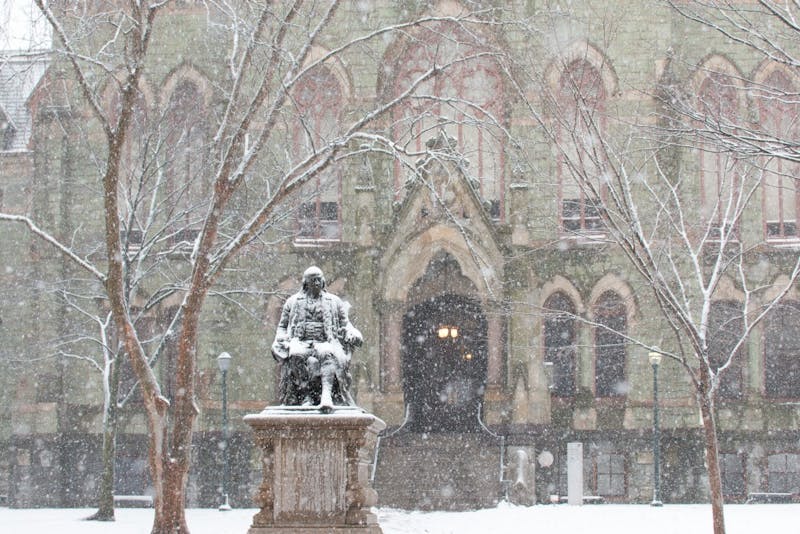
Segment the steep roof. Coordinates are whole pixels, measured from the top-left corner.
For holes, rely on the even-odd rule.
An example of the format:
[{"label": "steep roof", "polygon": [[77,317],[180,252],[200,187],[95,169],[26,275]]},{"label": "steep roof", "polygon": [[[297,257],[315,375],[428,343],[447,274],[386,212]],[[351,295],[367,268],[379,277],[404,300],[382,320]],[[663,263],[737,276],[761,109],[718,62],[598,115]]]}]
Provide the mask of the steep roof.
[{"label": "steep roof", "polygon": [[29,98],[44,74],[49,63],[49,58],[39,54],[31,56],[11,53],[5,53],[0,58],[0,151],[23,151],[27,149],[32,129],[32,119],[28,103]]}]

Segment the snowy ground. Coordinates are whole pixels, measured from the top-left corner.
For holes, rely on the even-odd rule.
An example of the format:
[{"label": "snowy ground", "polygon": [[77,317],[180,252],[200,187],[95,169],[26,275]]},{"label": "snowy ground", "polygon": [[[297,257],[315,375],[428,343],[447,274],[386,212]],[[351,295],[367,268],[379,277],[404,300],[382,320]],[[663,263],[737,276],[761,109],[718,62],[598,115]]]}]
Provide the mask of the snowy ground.
[{"label": "snowy ground", "polygon": [[[666,505],[662,508],[654,508],[647,505],[592,505],[579,507],[546,505],[523,507],[502,504],[495,508],[471,512],[452,513],[448,512],[421,513],[384,509],[376,510],[384,534],[492,534],[535,533],[580,534],[591,532],[599,534],[711,534],[711,511],[709,505]],[[152,509],[118,509],[115,523],[88,522],[81,520],[93,511],[88,509],[16,509],[0,508],[0,532],[11,534],[91,534],[96,533],[119,534],[147,534],[152,521]],[[800,523],[800,504],[766,504],[762,505],[726,505],[727,534],[797,533]],[[190,530],[195,534],[245,534],[255,510],[235,510],[228,512],[206,509],[189,509],[187,513]]]}]

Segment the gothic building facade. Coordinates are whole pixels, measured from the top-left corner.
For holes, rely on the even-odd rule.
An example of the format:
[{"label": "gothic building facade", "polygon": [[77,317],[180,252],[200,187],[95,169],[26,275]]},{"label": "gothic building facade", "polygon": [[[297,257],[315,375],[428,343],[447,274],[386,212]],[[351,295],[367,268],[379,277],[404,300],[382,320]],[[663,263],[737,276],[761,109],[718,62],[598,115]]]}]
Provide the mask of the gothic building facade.
[{"label": "gothic building facade", "polygon": [[[356,401],[388,423],[376,453],[373,476],[383,505],[435,509],[489,506],[503,498],[522,475],[532,503],[566,495],[566,443],[583,443],[584,492],[608,502],[649,502],[653,495],[653,370],[643,346],[669,346],[668,327],[646,282],[605,232],[602,210],[571,177],[571,162],[600,133],[614,129],[602,120],[590,131],[568,117],[581,113],[569,96],[579,87],[584,106],[633,121],[657,114],[659,87],[666,80],[708,107],[711,118],[746,113],[772,132],[797,132],[798,102],[784,101],[759,108],[759,99],[744,99],[737,89],[748,82],[798,92],[800,73],[699,27],[660,2],[590,2],[484,2],[442,2],[344,2],[331,32],[361,34],[384,22],[430,15],[428,23],[389,34],[379,49],[336,54],[293,90],[293,105],[303,113],[305,129],[288,122],[282,143],[287,159],[329,139],[338,126],[373,105],[397,97],[432,64],[449,65],[442,74],[419,84],[416,97],[392,108],[375,132],[409,149],[402,155],[366,151],[318,174],[284,212],[284,219],[237,259],[218,294],[210,297],[198,348],[198,418],[189,505],[218,505],[222,467],[221,385],[215,357],[224,350],[234,356],[228,386],[232,504],[248,507],[259,476],[257,452],[241,417],[275,402],[277,371],[269,350],[283,300],[299,287],[301,272],[312,263],[323,269],[330,289],[352,304],[351,319],[365,336],[351,368]],[[102,369],[71,348],[83,324],[62,281],[76,278],[53,251],[21,227],[7,225],[2,231],[2,396],[3,492],[12,507],[91,505],[99,485],[102,433]],[[778,307],[751,332],[726,371],[716,402],[724,489],[727,500],[741,503],[752,493],[800,493],[800,292],[794,283]],[[88,256],[94,253],[85,224],[100,226],[98,206],[84,180],[92,124],[82,110],[59,100],[66,76],[55,57],[48,71],[25,94],[3,95],[0,209],[30,216]],[[197,235],[195,206],[209,194],[204,149],[223,106],[217,80],[224,75],[208,46],[208,14],[203,3],[181,2],[166,15],[176,31],[157,36],[157,58],[144,75],[141,110],[131,128],[162,123],[168,198],[184,225],[168,238],[176,263]],[[763,187],[755,191],[737,232],[753,255],[748,264],[774,296],[791,275],[799,244],[797,165],[778,158],[763,167]],[[695,394],[684,368],[665,357],[658,371],[662,489],[664,502],[703,502],[708,496],[701,423]],[[697,206],[686,218],[716,218],[715,202],[731,188],[730,168],[719,150],[686,150],[669,155],[671,168]],[[145,424],[134,390],[119,409],[116,494],[148,495]],[[727,353],[744,327],[741,310],[747,296],[734,277],[721,282],[709,314],[712,358]],[[501,4],[510,4],[482,24],[453,22],[457,16]],[[512,76],[514,68],[496,57],[498,49],[531,62],[529,78]],[[28,132],[10,123],[10,100],[23,104],[32,125]],[[174,365],[168,349],[156,364],[168,397]],[[181,299],[167,299],[146,319],[161,325]],[[146,234],[128,227],[131,253],[147,246]],[[250,177],[252,190],[266,187],[267,162]],[[145,147],[133,146],[120,156],[132,170]],[[130,369],[122,368],[120,392],[134,384]],[[101,103],[110,115],[118,111],[111,91]],[[313,54],[325,56],[329,39],[320,39]],[[551,109],[559,109],[560,121],[546,126]]]}]

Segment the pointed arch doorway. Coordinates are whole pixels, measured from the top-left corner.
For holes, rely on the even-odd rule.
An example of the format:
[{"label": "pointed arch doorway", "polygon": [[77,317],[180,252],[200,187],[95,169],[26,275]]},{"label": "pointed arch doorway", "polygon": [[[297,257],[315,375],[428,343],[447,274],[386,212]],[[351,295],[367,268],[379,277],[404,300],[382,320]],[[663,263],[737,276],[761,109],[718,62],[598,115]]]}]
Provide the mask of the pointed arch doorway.
[{"label": "pointed arch doorway", "polygon": [[479,430],[478,411],[483,401],[487,372],[487,322],[478,300],[458,294],[449,293],[428,299],[409,308],[403,319],[403,390],[409,410],[409,430],[420,432],[466,432]]}]

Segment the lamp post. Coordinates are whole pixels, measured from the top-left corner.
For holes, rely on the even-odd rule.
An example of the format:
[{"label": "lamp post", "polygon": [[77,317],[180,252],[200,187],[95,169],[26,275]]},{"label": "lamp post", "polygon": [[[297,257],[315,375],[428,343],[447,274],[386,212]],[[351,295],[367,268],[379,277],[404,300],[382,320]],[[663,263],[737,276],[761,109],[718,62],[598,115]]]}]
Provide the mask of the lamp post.
[{"label": "lamp post", "polygon": [[222,374],[222,411],[223,449],[223,468],[222,491],[223,501],[219,508],[220,511],[227,511],[231,510],[228,493],[229,465],[229,456],[228,452],[229,446],[229,437],[227,411],[227,385],[226,380],[231,358],[230,354],[226,352],[222,352],[217,358],[218,367]]},{"label": "lamp post", "polygon": [[653,453],[654,463],[653,474],[654,494],[651,506],[661,507],[663,504],[660,497],[660,442],[658,388],[658,370],[662,357],[661,353],[657,351],[650,351],[648,357],[653,370]]}]

